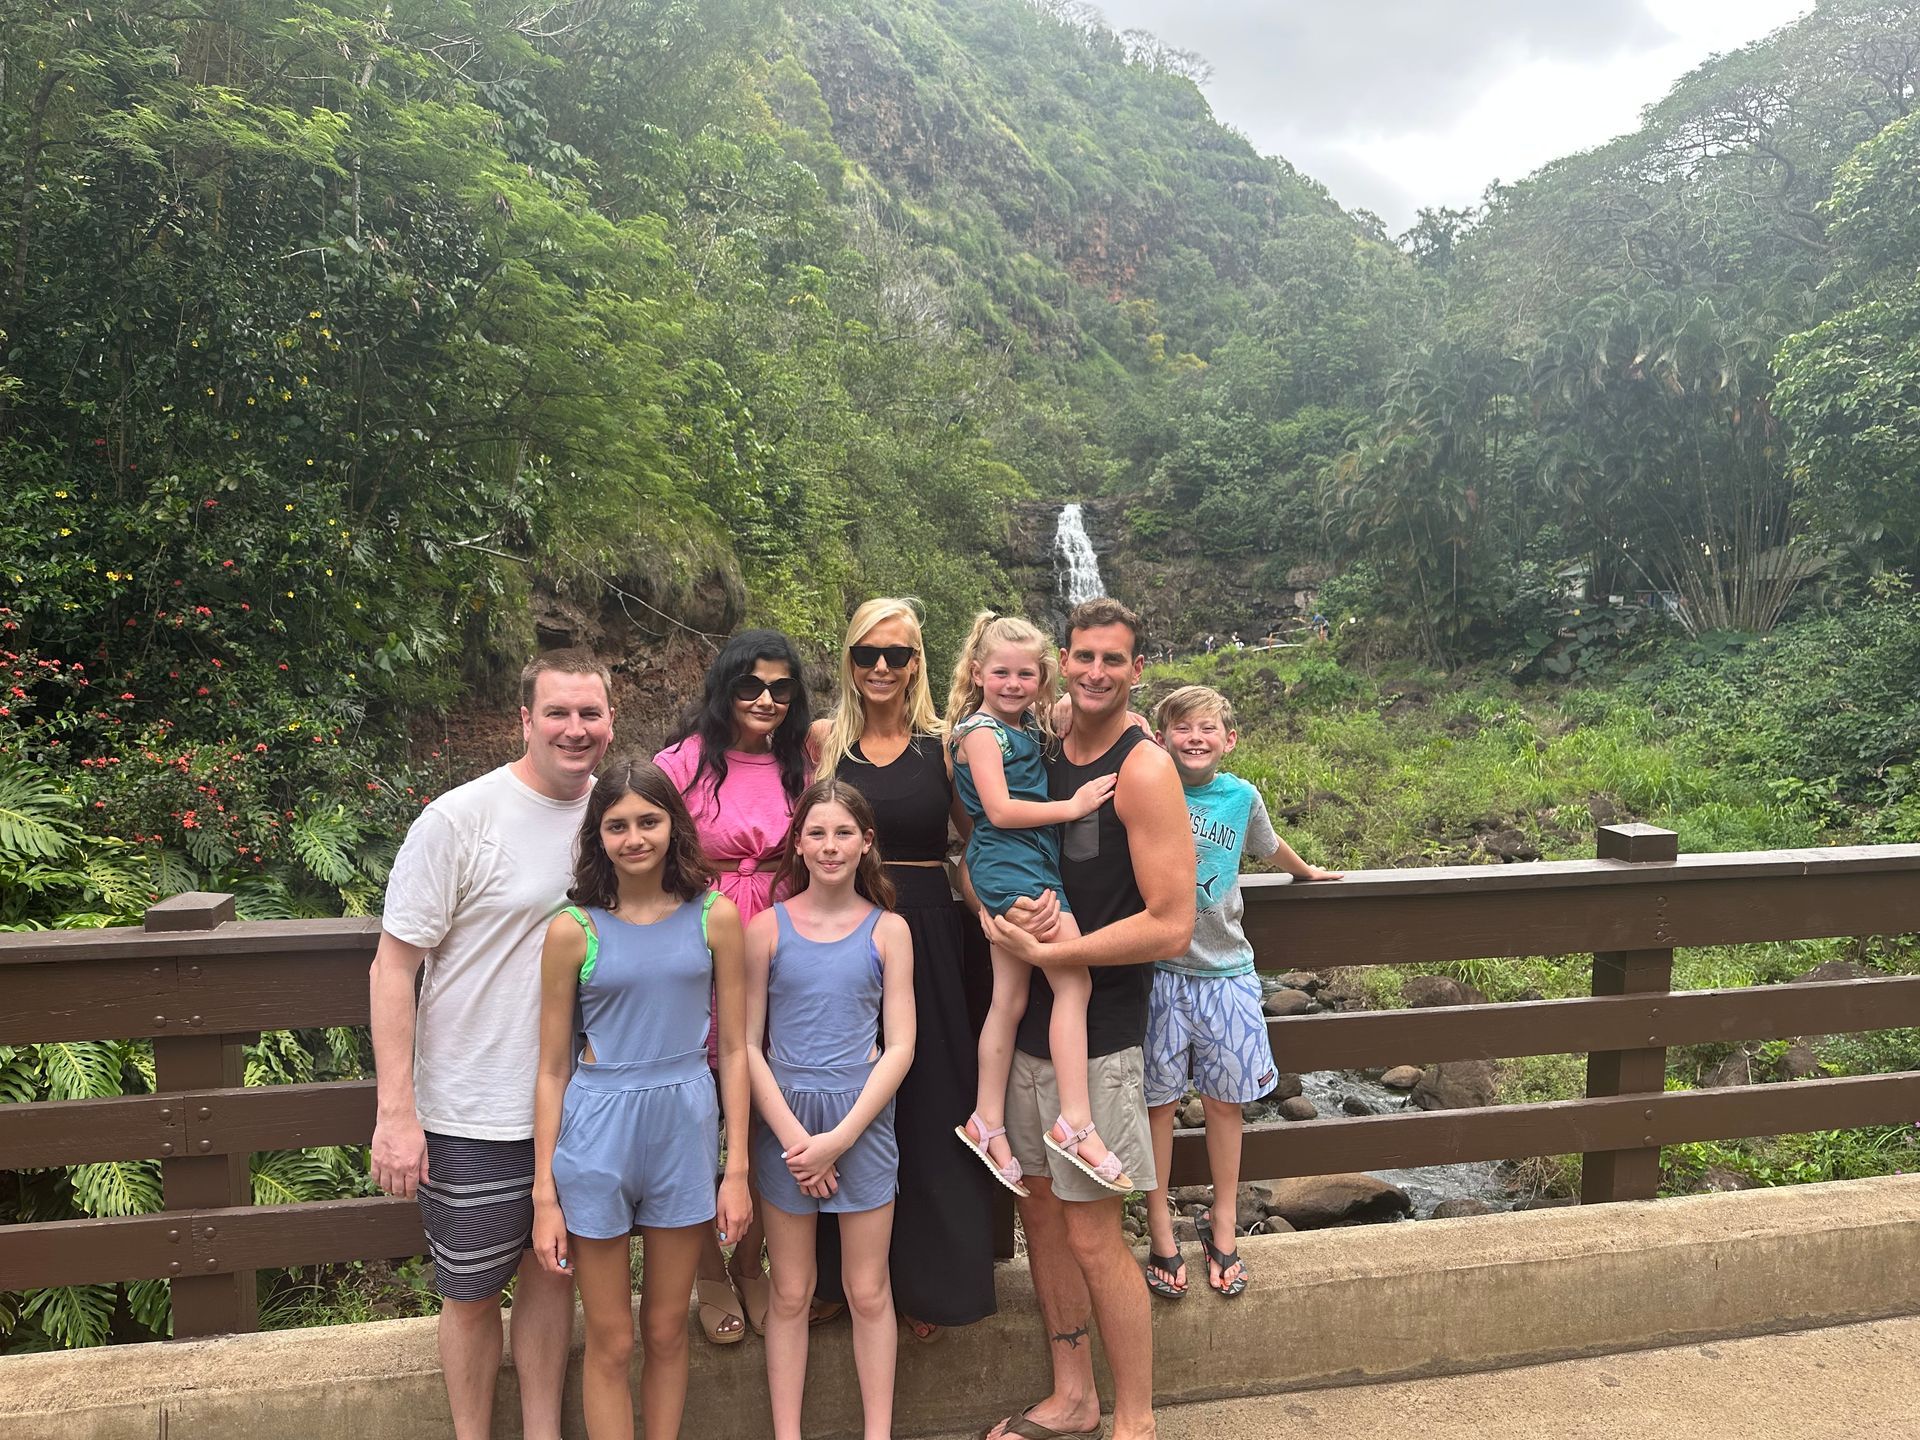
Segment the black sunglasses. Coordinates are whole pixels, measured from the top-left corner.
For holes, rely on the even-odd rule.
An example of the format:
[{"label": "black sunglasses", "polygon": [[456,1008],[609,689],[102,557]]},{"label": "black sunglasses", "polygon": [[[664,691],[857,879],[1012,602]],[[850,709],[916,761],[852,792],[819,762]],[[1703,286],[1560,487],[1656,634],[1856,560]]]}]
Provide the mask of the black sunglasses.
[{"label": "black sunglasses", "polygon": [[792,676],[768,680],[748,672],[736,677],[729,686],[729,692],[734,701],[749,702],[757,700],[764,691],[776,705],[785,705],[791,702],[797,690],[797,682]]},{"label": "black sunglasses", "polygon": [[854,666],[864,669],[872,669],[883,657],[891,670],[903,669],[918,653],[913,646],[901,644],[883,646],[860,644],[848,646],[848,652]]}]

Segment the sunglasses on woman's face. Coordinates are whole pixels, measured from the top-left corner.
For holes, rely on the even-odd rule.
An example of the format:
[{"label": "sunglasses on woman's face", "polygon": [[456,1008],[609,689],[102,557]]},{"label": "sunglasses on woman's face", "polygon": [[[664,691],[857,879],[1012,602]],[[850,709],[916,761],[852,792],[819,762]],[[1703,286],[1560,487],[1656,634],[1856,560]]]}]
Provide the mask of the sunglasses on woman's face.
[{"label": "sunglasses on woman's face", "polygon": [[737,702],[755,702],[765,692],[777,706],[791,703],[797,688],[797,683],[791,676],[768,680],[753,674],[743,674],[733,680],[729,688],[730,695]]},{"label": "sunglasses on woman's face", "polygon": [[873,669],[883,658],[890,669],[897,670],[905,668],[918,652],[913,646],[901,644],[880,646],[863,644],[855,644],[848,647],[848,652],[854,666],[863,669]]}]

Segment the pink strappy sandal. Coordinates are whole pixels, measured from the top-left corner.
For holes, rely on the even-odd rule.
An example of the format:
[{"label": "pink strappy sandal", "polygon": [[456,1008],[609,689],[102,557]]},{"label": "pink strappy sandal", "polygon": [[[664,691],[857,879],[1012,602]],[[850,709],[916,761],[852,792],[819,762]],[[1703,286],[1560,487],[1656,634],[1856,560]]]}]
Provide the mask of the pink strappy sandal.
[{"label": "pink strappy sandal", "polygon": [[[1023,1170],[1017,1157],[1012,1157],[1004,1168],[993,1159],[986,1146],[993,1140],[1007,1134],[1005,1127],[989,1128],[975,1111],[965,1124],[955,1128],[955,1133],[962,1142],[979,1157],[1000,1184],[1022,1198],[1030,1197],[1030,1191],[1022,1184]],[[978,1140],[973,1132],[978,1129]]]},{"label": "pink strappy sandal", "polygon": [[1109,1149],[1105,1157],[1097,1164],[1091,1164],[1078,1155],[1078,1147],[1097,1131],[1092,1123],[1076,1130],[1061,1114],[1043,1138],[1047,1147],[1065,1158],[1089,1177],[1104,1187],[1117,1193],[1128,1194],[1136,1187],[1126,1174],[1117,1153]]}]

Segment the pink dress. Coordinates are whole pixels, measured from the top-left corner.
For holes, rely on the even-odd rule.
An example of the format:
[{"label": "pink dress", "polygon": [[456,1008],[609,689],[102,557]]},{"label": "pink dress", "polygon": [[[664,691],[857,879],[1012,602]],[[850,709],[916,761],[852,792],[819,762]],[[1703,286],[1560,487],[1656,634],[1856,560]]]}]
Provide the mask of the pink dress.
[{"label": "pink dress", "polygon": [[[778,760],[770,753],[727,752],[727,775],[717,794],[710,773],[702,776],[697,787],[689,792],[702,753],[700,738],[695,734],[658,753],[653,759],[684,794],[704,851],[718,871],[713,887],[737,905],[743,925],[771,904],[775,868],[792,818],[792,805],[782,783]],[[710,1026],[709,1059],[717,1064],[717,1040]]]}]

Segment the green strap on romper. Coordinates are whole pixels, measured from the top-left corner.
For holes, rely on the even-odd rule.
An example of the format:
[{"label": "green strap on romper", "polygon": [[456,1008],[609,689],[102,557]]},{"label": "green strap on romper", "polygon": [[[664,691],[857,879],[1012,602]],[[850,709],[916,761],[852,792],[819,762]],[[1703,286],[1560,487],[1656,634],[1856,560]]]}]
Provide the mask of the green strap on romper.
[{"label": "green strap on romper", "polygon": [[579,983],[584,984],[590,979],[596,965],[599,946],[599,938],[587,915],[577,906],[567,905],[562,912],[580,923],[586,939],[586,956],[579,970]]},{"label": "green strap on romper", "polygon": [[[586,938],[586,957],[580,968],[579,983],[584,984],[590,979],[596,965],[599,946],[599,938],[588,917],[579,907],[570,905],[563,908],[562,912],[579,923]],[[709,916],[714,903],[718,897],[718,891],[708,890],[703,897],[701,905],[701,926],[703,941],[711,948],[708,933]]]}]

